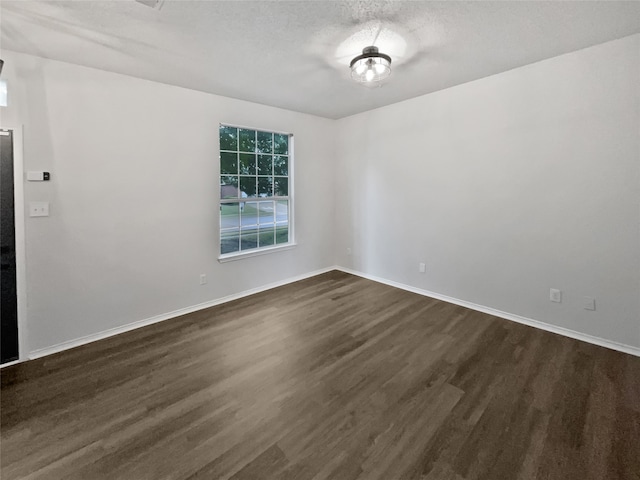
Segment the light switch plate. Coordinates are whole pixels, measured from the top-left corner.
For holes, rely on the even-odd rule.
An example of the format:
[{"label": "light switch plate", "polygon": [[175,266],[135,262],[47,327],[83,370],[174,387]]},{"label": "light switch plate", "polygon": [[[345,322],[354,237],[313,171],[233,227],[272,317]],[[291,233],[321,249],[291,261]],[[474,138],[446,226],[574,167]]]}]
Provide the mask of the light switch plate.
[{"label": "light switch plate", "polygon": [[49,202],[29,202],[29,217],[45,217],[49,216]]}]

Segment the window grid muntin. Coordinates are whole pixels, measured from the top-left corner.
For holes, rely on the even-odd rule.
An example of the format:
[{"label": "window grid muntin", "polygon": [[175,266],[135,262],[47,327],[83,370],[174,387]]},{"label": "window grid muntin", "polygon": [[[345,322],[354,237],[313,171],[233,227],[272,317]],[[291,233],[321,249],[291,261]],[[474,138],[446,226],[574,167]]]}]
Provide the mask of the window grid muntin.
[{"label": "window grid muntin", "polygon": [[[240,252],[244,252],[261,248],[260,245],[260,234],[268,230],[273,231],[274,237],[274,243],[266,246],[275,245],[283,245],[291,242],[291,231],[290,227],[291,209],[291,204],[288,198],[279,198],[279,201],[287,201],[286,210],[286,221],[277,221],[277,200],[262,200],[262,202],[273,203],[275,207],[273,218],[270,226],[266,228],[261,228],[260,215],[257,216],[257,223],[251,223],[243,225],[242,214],[238,214],[238,227],[222,228],[222,214],[221,221],[220,231],[221,241],[225,233],[226,234],[237,232],[237,237],[239,240],[239,249],[233,252],[228,252],[221,255],[227,255]],[[242,249],[242,245],[243,231],[250,235],[256,235],[259,239],[256,247]],[[287,241],[278,243],[277,238],[277,230],[287,226]],[[237,201],[229,201],[223,203],[227,204],[254,203],[260,203],[260,200],[252,200],[247,202]]]},{"label": "window grid muntin", "polygon": [[[219,198],[220,210],[220,255],[225,256],[254,251],[271,246],[278,246],[292,244],[292,206],[291,183],[292,137],[291,133],[276,132],[244,127],[221,124],[219,132],[224,128],[235,130],[235,143],[237,150],[222,149],[222,140],[220,147],[220,165],[222,169],[222,159],[223,153],[235,154],[237,171],[235,175],[220,171],[220,184],[222,188],[222,177],[233,177],[237,180],[236,185],[237,197]],[[259,223],[243,225],[242,212],[237,212],[238,227],[223,228],[222,223],[223,219],[222,206],[237,204],[240,211],[240,204],[254,203],[258,204],[263,203],[270,203],[273,207],[273,214],[272,221],[266,229],[260,229],[260,206],[255,220]],[[253,155],[254,161],[255,175],[244,175],[240,174],[242,159],[241,154]],[[233,233],[237,232],[238,245],[236,250],[222,253],[222,245],[225,233]],[[241,178],[255,178],[255,196],[242,197]],[[241,131],[253,131],[253,151],[241,150]],[[259,164],[260,156],[270,156],[270,175],[260,175]],[[269,153],[259,149],[259,133],[267,133],[271,136]],[[260,178],[271,179],[270,196],[260,196]],[[284,157],[287,175],[276,175],[275,157]],[[247,231],[247,235],[255,235],[257,239],[256,245],[248,248],[243,248],[243,230]],[[286,140],[286,148],[284,153],[276,153],[276,134]],[[260,246],[261,232],[272,231],[274,241]],[[279,179],[285,182],[287,195],[276,195],[276,182]],[[278,207],[282,202],[286,202],[286,209],[285,220],[278,221]],[[278,232],[286,227],[286,241],[278,242]]]}]

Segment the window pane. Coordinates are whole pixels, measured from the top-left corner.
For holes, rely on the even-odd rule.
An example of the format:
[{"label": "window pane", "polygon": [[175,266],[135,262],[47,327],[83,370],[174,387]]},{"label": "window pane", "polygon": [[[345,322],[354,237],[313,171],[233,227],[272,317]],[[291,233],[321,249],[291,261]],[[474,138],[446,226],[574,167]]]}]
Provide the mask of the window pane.
[{"label": "window pane", "polygon": [[239,194],[238,185],[238,176],[230,176],[220,176],[220,197],[223,199],[234,198],[238,198]]},{"label": "window pane", "polygon": [[274,165],[274,175],[287,176],[288,174],[288,156],[275,156],[273,161]]},{"label": "window pane", "polygon": [[258,235],[256,231],[252,231],[248,232],[243,231],[241,235],[241,250],[253,249],[258,247]]},{"label": "window pane", "polygon": [[259,203],[259,221],[260,227],[267,226],[274,227],[274,201],[264,201]]},{"label": "window pane", "polygon": [[[255,129],[226,126],[221,125],[219,129],[220,150],[219,154],[220,188],[220,236],[221,254],[229,254],[289,243],[290,214],[289,183],[290,170],[289,166],[290,151],[289,147],[290,135],[261,131]],[[273,196],[284,197],[284,200],[274,200]]]},{"label": "window pane", "polygon": [[255,152],[255,140],[256,132],[253,130],[249,130],[239,129],[239,150],[242,152]]},{"label": "window pane", "polygon": [[240,154],[240,175],[256,175],[256,154]]},{"label": "window pane", "polygon": [[288,177],[274,177],[274,196],[288,196]]},{"label": "window pane", "polygon": [[274,153],[288,155],[288,141],[289,137],[288,135],[274,134]]},{"label": "window pane", "polygon": [[227,150],[238,151],[238,129],[234,127],[222,126],[220,128],[220,150]]},{"label": "window pane", "polygon": [[240,207],[241,215],[241,219],[243,231],[248,230],[253,226],[254,230],[257,229],[258,221],[258,202],[241,202]]},{"label": "window pane", "polygon": [[289,237],[288,233],[289,231],[289,227],[287,226],[277,226],[276,229],[276,243],[279,244],[284,243],[288,243],[289,241]]},{"label": "window pane", "polygon": [[255,175],[251,177],[240,177],[240,185],[241,197],[255,197],[257,193],[256,184],[257,184]]},{"label": "window pane", "polygon": [[272,175],[272,163],[273,155],[258,155],[258,175]]},{"label": "window pane", "polygon": [[270,228],[266,229],[260,228],[259,235],[259,247],[274,245],[275,241],[275,232],[274,228]]},{"label": "window pane", "polygon": [[281,223],[288,223],[288,200],[278,200],[276,203],[276,222]]},{"label": "window pane", "polygon": [[273,191],[272,187],[273,181],[273,177],[258,177],[258,195],[262,197],[269,197],[273,195]]},{"label": "window pane", "polygon": [[237,153],[221,152],[220,157],[220,174],[229,174],[236,175],[238,174],[238,170]]},{"label": "window pane", "polygon": [[239,229],[234,229],[226,231],[221,231],[221,254],[231,253],[239,251],[239,242],[240,236]]},{"label": "window pane", "polygon": [[239,224],[240,212],[238,203],[226,203],[220,205],[220,219],[221,217],[220,225],[221,229],[239,228]]},{"label": "window pane", "polygon": [[261,153],[269,153],[269,154],[273,152],[273,134],[270,132],[265,132],[257,131],[257,151]]}]

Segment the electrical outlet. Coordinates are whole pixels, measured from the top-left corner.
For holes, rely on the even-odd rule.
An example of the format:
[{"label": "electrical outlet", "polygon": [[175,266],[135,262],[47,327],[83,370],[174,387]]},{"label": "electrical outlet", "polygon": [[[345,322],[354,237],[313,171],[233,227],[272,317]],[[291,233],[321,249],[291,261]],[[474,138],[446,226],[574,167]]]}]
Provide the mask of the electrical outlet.
[{"label": "electrical outlet", "polygon": [[596,298],[584,296],[586,297],[583,297],[584,303],[584,309],[587,310],[595,311],[596,310],[595,299]]},{"label": "electrical outlet", "polygon": [[424,263],[419,263],[419,273],[425,273],[426,271],[426,264]]},{"label": "electrical outlet", "polygon": [[200,285],[204,285],[207,284],[207,275],[205,274],[201,274],[200,277]]},{"label": "electrical outlet", "polygon": [[560,290],[551,288],[553,289],[550,289],[550,301],[558,303],[562,303],[562,293]]},{"label": "electrical outlet", "polygon": [[347,255],[351,255],[352,253],[352,252],[351,248],[347,248],[346,251]]}]

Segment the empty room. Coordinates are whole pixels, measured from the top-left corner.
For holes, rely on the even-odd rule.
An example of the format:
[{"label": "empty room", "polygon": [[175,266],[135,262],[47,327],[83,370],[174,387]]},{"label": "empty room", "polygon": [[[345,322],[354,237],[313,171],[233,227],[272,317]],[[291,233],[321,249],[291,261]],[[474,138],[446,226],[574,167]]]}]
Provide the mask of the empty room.
[{"label": "empty room", "polygon": [[0,0],[0,103],[2,302],[0,418],[0,477],[4,480],[126,480],[263,479],[288,480],[640,480],[640,1],[205,1],[185,0],[39,1]]}]

